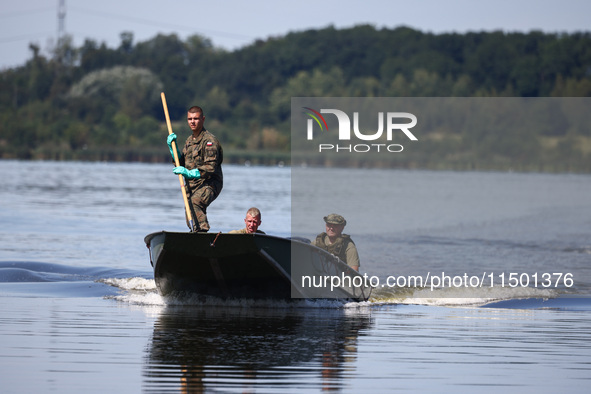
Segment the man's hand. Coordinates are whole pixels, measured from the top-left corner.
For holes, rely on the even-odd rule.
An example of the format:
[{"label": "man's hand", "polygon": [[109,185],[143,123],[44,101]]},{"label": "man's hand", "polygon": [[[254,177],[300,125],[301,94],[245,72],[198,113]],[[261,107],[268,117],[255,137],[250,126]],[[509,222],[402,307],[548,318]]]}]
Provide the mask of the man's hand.
[{"label": "man's hand", "polygon": [[[175,141],[176,141],[177,137],[175,133],[172,133],[168,135],[167,140],[167,144],[169,148],[172,158],[174,159],[174,154],[172,148],[172,142]],[[181,152],[178,149],[178,143],[176,143],[178,157],[180,160],[181,156]]]},{"label": "man's hand", "polygon": [[198,179],[201,177],[200,173],[198,169],[189,170],[182,166],[178,166],[180,167],[175,167],[172,172],[178,175],[183,175],[185,178],[190,179]]}]

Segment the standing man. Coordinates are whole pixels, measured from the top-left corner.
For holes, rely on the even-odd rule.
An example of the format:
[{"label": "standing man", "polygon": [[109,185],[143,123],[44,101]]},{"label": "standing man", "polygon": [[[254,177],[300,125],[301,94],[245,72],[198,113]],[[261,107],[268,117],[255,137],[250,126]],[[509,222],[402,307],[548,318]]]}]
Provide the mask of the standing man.
[{"label": "standing man", "polygon": [[347,222],[342,216],[334,213],[323,218],[326,225],[326,231],[318,235],[312,244],[331,253],[347,264],[356,271],[358,271],[360,265],[358,253],[355,245],[350,236],[342,233],[343,230]]},{"label": "standing man", "polygon": [[[210,228],[206,214],[207,207],[216,199],[223,187],[223,175],[221,165],[223,161],[223,150],[217,138],[204,128],[205,115],[202,108],[194,106],[188,110],[187,121],[193,133],[187,139],[181,153],[178,152],[180,166],[173,169],[174,174],[182,174],[188,182],[188,189],[187,194],[195,219],[193,232],[207,232]],[[177,135],[173,133],[168,136],[167,143],[174,158],[171,142],[176,140]]]},{"label": "standing man", "polygon": [[253,233],[266,234],[257,228],[261,225],[261,214],[259,208],[253,207],[247,211],[246,216],[244,220],[246,227],[240,230],[233,230],[228,233],[233,234],[255,234]]}]

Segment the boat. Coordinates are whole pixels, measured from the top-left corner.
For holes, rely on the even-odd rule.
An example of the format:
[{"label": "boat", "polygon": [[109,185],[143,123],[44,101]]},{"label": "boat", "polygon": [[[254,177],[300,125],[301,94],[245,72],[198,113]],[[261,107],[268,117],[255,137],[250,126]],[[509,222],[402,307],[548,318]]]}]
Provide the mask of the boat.
[{"label": "boat", "polygon": [[150,259],[158,292],[164,296],[182,294],[219,297],[224,299],[235,298],[286,300],[303,299],[339,299],[353,301],[363,301],[368,299],[371,293],[371,287],[360,273],[354,270],[335,256],[313,245],[306,238],[285,238],[263,234],[190,233],[160,231],[147,235],[144,240],[150,252]]}]

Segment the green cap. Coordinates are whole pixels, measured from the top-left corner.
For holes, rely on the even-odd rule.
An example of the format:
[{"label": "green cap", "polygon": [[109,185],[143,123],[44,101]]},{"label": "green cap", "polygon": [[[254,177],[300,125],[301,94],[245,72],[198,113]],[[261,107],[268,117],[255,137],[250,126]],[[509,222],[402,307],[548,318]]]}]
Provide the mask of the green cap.
[{"label": "green cap", "polygon": [[336,214],[333,213],[328,215],[323,218],[325,222],[330,224],[345,225],[347,223],[343,216]]}]

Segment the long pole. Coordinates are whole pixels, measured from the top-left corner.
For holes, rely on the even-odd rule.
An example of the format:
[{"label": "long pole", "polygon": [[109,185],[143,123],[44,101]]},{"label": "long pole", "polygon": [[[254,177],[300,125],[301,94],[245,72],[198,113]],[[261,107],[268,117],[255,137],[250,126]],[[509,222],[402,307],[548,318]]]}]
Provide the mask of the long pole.
[{"label": "long pole", "polygon": [[[184,176],[180,174],[178,175],[181,187],[186,213],[189,223],[190,231],[193,231],[194,225],[193,216],[190,207],[187,195],[187,189]],[[164,92],[161,93],[161,98],[165,114],[166,121],[169,135],[173,133],[172,127],[169,114],[165,96]],[[172,148],[175,164],[177,167],[180,166],[180,163],[177,151],[176,141],[172,141]]]}]

